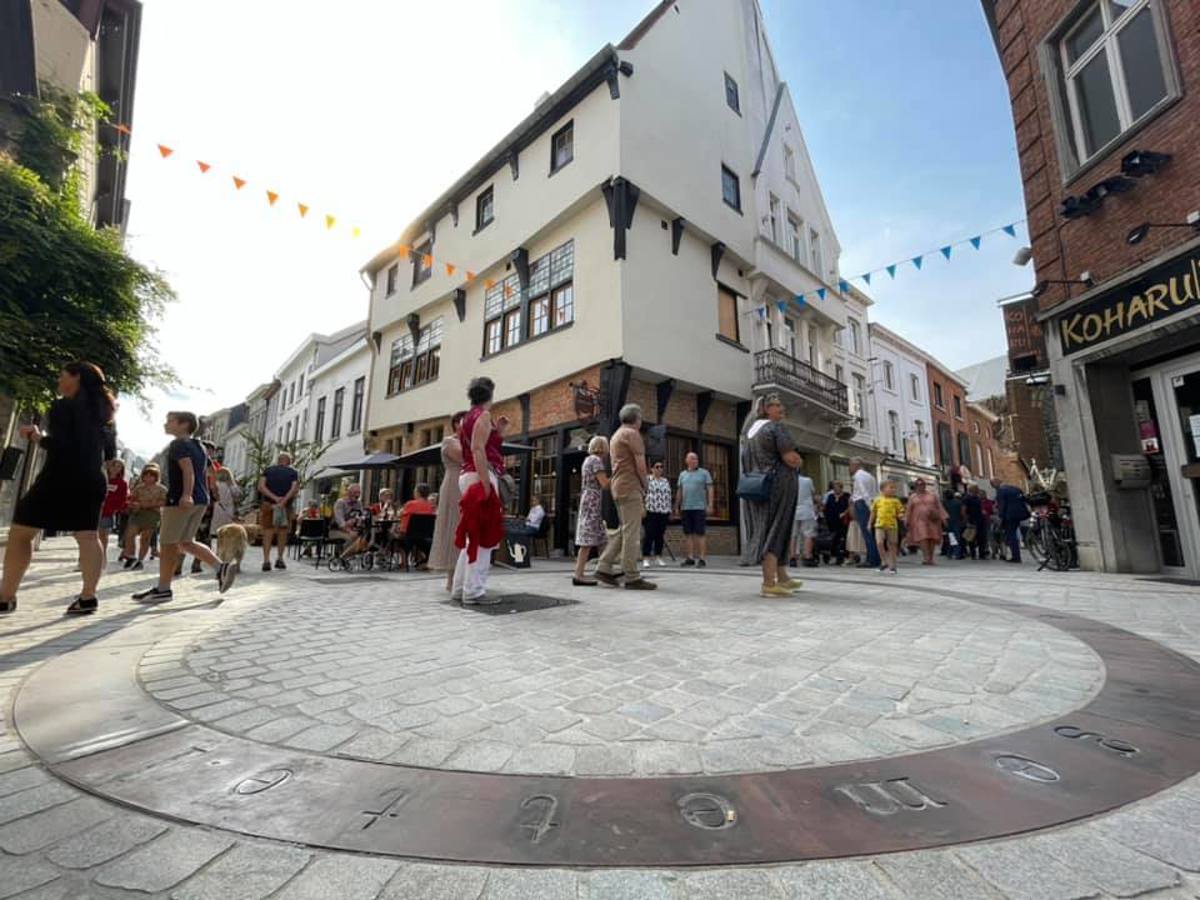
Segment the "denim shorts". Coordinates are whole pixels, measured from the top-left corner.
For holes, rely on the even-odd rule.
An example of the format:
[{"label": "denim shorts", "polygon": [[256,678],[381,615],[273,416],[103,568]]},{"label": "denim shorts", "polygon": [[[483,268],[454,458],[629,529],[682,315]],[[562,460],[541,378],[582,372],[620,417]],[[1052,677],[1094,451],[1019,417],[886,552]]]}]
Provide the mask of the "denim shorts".
[{"label": "denim shorts", "polygon": [[706,510],[701,509],[695,510],[685,510],[681,512],[683,533],[687,535],[703,536],[706,532],[706,520],[707,514]]}]

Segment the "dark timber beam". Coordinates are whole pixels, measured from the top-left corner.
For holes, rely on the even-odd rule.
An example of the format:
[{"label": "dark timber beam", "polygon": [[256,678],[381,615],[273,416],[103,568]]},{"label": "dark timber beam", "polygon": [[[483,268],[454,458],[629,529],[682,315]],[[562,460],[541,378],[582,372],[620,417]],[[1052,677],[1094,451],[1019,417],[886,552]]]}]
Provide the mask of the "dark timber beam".
[{"label": "dark timber beam", "polygon": [[619,176],[608,181],[601,188],[605,197],[610,223],[614,230],[614,259],[625,259],[627,248],[626,233],[632,224],[635,209],[640,196],[640,190],[636,185]]},{"label": "dark timber beam", "polygon": [[682,236],[685,228],[685,220],[681,217],[677,217],[671,222],[672,254],[677,256],[678,254]]},{"label": "dark timber beam", "polygon": [[457,288],[454,294],[454,304],[457,317],[460,323],[465,320],[466,310],[466,302],[467,294],[466,290],[462,288]]},{"label": "dark timber beam", "polygon": [[515,149],[510,152],[508,160],[513,181],[519,180],[519,152]]},{"label": "dark timber beam", "polygon": [[517,272],[521,289],[523,291],[528,289],[530,280],[529,254],[527,249],[523,247],[519,247],[510,255],[510,260]]},{"label": "dark timber beam", "polygon": [[711,260],[712,276],[714,280],[718,280],[718,274],[721,260],[725,252],[726,246],[723,242],[717,242],[711,244]]},{"label": "dark timber beam", "polygon": [[663,418],[674,390],[675,384],[674,379],[667,379],[657,384],[657,421],[661,422]]},{"label": "dark timber beam", "polygon": [[420,324],[420,316],[416,313],[411,313],[407,318],[407,322],[413,342],[415,354],[416,347],[419,342]]},{"label": "dark timber beam", "polygon": [[709,411],[714,399],[714,394],[711,390],[697,394],[696,398],[697,420],[697,431],[702,431]]}]

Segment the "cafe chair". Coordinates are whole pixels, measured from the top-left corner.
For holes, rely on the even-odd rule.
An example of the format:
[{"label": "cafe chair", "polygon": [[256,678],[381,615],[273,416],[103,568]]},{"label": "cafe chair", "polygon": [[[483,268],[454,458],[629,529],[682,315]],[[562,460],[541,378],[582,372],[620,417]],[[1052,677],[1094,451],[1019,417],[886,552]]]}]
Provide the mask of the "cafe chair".
[{"label": "cafe chair", "polygon": [[413,566],[414,556],[418,556],[422,565],[427,559],[431,550],[436,515],[421,514],[410,516],[406,532],[402,539],[401,543],[405,553],[405,571],[409,571]]},{"label": "cafe chair", "polygon": [[303,549],[315,549],[314,566],[319,566],[324,553],[324,548],[331,543],[329,536],[329,523],[324,519],[301,519],[299,523],[299,537],[298,542],[294,547],[294,557],[299,558]]},{"label": "cafe chair", "polygon": [[552,516],[547,515],[543,518],[538,530],[537,534],[533,536],[530,542],[530,549],[532,554],[536,557],[539,542],[543,549],[543,558],[550,559],[550,548],[549,539],[552,523]]}]

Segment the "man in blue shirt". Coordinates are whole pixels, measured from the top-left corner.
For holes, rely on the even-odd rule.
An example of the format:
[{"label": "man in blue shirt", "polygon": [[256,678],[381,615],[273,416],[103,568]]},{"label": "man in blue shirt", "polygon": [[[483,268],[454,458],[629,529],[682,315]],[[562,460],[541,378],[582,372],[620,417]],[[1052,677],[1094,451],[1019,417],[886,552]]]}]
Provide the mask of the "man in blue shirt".
[{"label": "man in blue shirt", "polygon": [[685,468],[678,477],[675,510],[682,520],[686,557],[682,566],[706,566],[706,518],[713,513],[714,492],[712,476],[706,469],[699,467],[699,456],[691,451],[685,458]]},{"label": "man in blue shirt", "polygon": [[1028,505],[1022,492],[1015,486],[1002,484],[999,479],[992,479],[991,484],[996,490],[997,513],[1005,533],[1005,537],[1010,550],[1010,562],[1021,563],[1020,545],[1020,525],[1029,515]]},{"label": "man in blue shirt", "polygon": [[198,418],[192,412],[168,412],[164,431],[173,438],[165,453],[168,477],[168,492],[166,504],[162,511],[159,538],[160,551],[158,584],[148,589],[133,594],[133,599],[145,602],[164,602],[172,599],[171,580],[184,552],[217,570],[220,593],[224,593],[232,584],[237,567],[222,562],[207,546],[196,541],[195,537],[209,501],[207,485],[208,456],[203,446],[193,436],[198,426]]}]

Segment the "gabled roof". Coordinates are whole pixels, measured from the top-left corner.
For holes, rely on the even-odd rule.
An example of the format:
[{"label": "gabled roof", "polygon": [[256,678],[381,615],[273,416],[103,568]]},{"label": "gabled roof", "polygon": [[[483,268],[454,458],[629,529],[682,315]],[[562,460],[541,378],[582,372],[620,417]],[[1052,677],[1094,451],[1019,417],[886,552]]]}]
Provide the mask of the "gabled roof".
[{"label": "gabled roof", "polygon": [[967,383],[967,399],[975,403],[992,397],[1002,397],[1006,395],[1006,382],[1008,370],[1008,357],[1001,355],[961,369],[955,373]]}]

